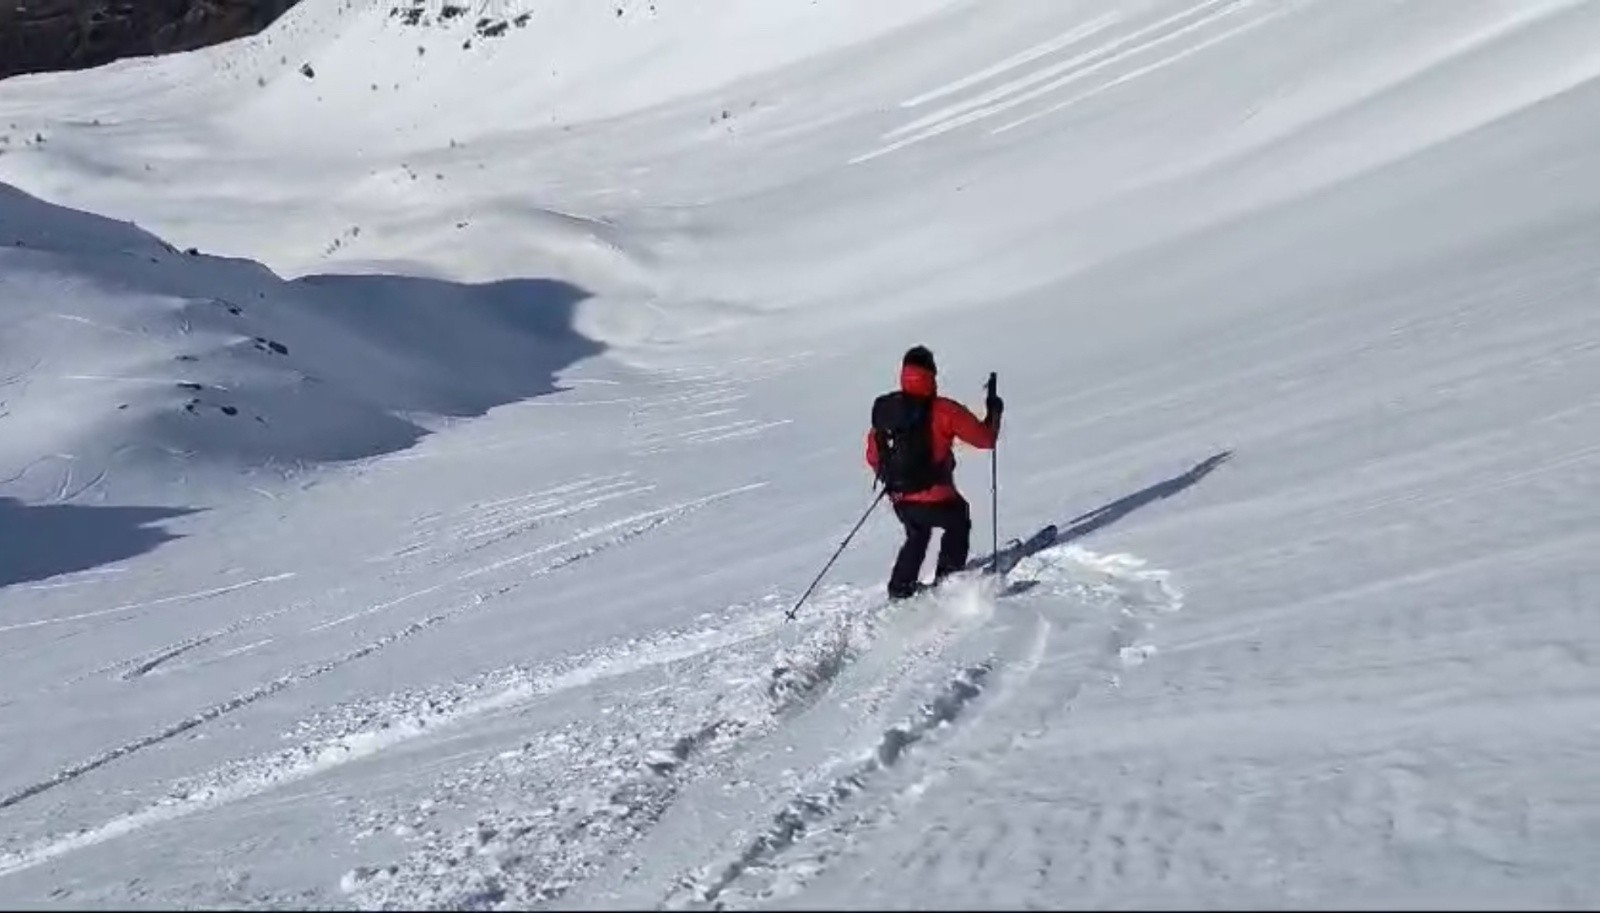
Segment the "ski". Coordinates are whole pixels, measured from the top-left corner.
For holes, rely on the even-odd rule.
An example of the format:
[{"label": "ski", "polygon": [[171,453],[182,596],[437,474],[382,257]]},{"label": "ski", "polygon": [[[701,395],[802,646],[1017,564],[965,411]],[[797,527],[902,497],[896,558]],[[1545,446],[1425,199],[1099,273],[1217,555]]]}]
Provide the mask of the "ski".
[{"label": "ski", "polygon": [[1026,540],[1013,539],[983,564],[982,573],[987,574],[1007,575],[1023,559],[1051,547],[1059,537],[1059,528],[1054,524],[1050,524],[1038,531]]}]

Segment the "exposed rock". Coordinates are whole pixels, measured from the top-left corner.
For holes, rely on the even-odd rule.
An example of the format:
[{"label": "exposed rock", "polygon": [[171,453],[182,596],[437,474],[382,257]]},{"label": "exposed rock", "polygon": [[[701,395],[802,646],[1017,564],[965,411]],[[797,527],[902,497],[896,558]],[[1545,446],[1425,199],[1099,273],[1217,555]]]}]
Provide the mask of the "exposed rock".
[{"label": "exposed rock", "polygon": [[259,32],[299,0],[0,0],[0,78],[26,73],[87,68],[102,65],[124,57],[164,54],[194,49]]}]

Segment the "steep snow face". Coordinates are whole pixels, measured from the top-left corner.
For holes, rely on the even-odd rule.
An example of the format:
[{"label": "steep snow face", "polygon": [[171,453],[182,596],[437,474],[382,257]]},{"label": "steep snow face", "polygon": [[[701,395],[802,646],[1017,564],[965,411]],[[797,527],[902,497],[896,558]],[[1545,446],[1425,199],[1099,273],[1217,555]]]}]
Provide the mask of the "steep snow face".
[{"label": "steep snow face", "polygon": [[554,391],[554,372],[601,348],[571,330],[571,315],[584,290],[560,281],[530,279],[471,285],[407,276],[317,275],[286,283],[256,263],[181,252],[129,225],[63,209],[0,185],[0,295],[6,302],[0,364],[5,381],[8,431],[0,445],[0,471],[20,496],[69,501],[113,485],[125,496],[151,484],[179,482],[168,497],[195,497],[194,475],[280,474],[308,462],[347,460],[405,448],[426,432],[420,420],[480,415],[490,407]]},{"label": "steep snow face", "polygon": [[[258,38],[180,57],[1,83],[0,254],[0,671],[0,898],[20,903],[494,907],[1594,905],[1600,809],[1588,771],[1600,751],[1596,546],[1600,200],[1600,6],[1579,2],[1030,2],[697,2],[378,4],[307,1]],[[1009,402],[998,463],[963,450],[958,471],[984,542],[1034,535],[1006,582],[978,576],[892,609],[877,599],[899,529],[880,508],[794,623],[782,616],[869,502],[861,449],[867,407],[912,342],[936,349],[943,392],[971,403],[993,369]],[[990,523],[989,469],[999,475],[999,531]]]},{"label": "steep snow face", "polygon": [[[334,256],[347,263],[409,264],[455,279],[488,280],[558,269],[637,279],[604,229],[574,237],[552,212],[607,216],[596,196],[625,202],[663,154],[701,174],[692,146],[719,145],[756,110],[776,108],[782,98],[749,96],[753,80],[839,53],[942,9],[926,0],[886,0],[867,9],[844,0],[782,0],[750,9],[722,3],[503,3],[467,5],[429,0],[421,3],[303,3],[261,36],[177,57],[120,63],[103,74],[107,90],[85,98],[70,77],[56,75],[9,81],[2,98],[18,144],[46,129],[51,149],[101,173],[103,189],[128,189],[127,207],[101,197],[94,203],[133,213],[176,243],[262,259],[275,269],[297,275]],[[55,202],[84,203],[73,171],[22,161],[8,175]],[[481,23],[519,23],[487,39]]]}]

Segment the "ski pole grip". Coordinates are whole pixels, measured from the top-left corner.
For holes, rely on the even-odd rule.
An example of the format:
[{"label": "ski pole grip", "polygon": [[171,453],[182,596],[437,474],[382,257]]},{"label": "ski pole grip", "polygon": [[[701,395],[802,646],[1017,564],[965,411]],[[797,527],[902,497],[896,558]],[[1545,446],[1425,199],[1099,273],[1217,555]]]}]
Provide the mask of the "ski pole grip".
[{"label": "ski pole grip", "polygon": [[997,387],[997,372],[991,372],[985,384],[985,388],[987,396],[992,398],[996,395]]}]

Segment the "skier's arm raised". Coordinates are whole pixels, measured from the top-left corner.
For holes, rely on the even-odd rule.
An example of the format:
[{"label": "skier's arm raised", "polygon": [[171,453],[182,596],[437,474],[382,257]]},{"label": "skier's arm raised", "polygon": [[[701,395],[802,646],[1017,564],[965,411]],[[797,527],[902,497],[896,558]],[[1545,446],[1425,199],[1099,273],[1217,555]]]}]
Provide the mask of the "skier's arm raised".
[{"label": "skier's arm raised", "polygon": [[947,422],[949,430],[953,437],[979,449],[993,449],[997,441],[1000,425],[1001,409],[998,402],[991,402],[985,418],[980,420],[966,407],[952,400],[945,399],[940,401],[944,408],[940,410]]}]

